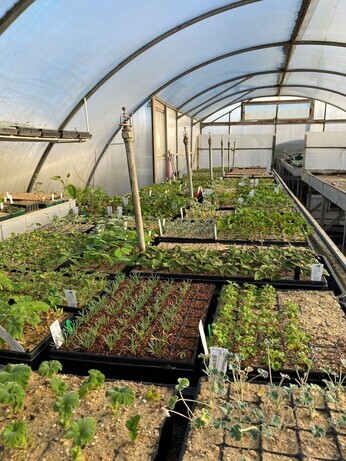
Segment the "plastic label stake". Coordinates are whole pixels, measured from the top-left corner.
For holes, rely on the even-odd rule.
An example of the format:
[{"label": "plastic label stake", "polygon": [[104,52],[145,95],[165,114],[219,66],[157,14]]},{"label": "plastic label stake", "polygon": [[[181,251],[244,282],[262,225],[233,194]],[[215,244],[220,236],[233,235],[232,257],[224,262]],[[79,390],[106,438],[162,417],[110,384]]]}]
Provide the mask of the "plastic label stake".
[{"label": "plastic label stake", "polygon": [[51,194],[51,201],[54,201],[54,194]]},{"label": "plastic label stake", "polygon": [[255,195],[255,190],[251,190],[249,193],[249,196],[252,197]]},{"label": "plastic label stake", "polygon": [[72,307],[77,308],[77,302],[76,293],[74,290],[64,289],[64,293],[65,295],[66,301],[69,307]]},{"label": "plastic label stake", "polygon": [[117,216],[118,218],[122,217],[123,213],[123,208],[122,206],[118,206],[117,209]]},{"label": "plastic label stake", "polygon": [[4,206],[3,208],[3,204],[1,201],[0,206],[0,210],[3,210]]},{"label": "plastic label stake", "polygon": [[77,206],[75,207],[73,207],[73,214],[78,215],[79,213],[79,207]]},{"label": "plastic label stake", "polygon": [[214,227],[214,237],[216,241],[218,239],[217,232],[217,228],[215,224]]},{"label": "plastic label stake", "polygon": [[222,372],[226,373],[227,371],[227,365],[226,354],[228,353],[228,349],[224,348],[212,347],[210,348],[211,362],[213,369],[217,369],[218,372]]},{"label": "plastic label stake", "polygon": [[204,350],[205,355],[208,355],[209,353],[206,338],[204,331],[203,325],[201,319],[198,326],[201,339],[203,348]]},{"label": "plastic label stake", "polygon": [[113,210],[112,206],[107,206],[107,216],[110,217],[112,216]]},{"label": "plastic label stake", "polygon": [[278,194],[280,189],[279,187],[275,187],[274,190],[275,193]]},{"label": "plastic label stake", "polygon": [[184,210],[183,212],[184,208],[182,207],[180,208],[181,216],[182,221],[184,218]]},{"label": "plastic label stake", "polygon": [[9,195],[10,204],[13,204],[13,199],[11,195]]},{"label": "plastic label stake", "polygon": [[128,198],[127,197],[123,197],[123,204],[125,208],[128,204]]},{"label": "plastic label stake", "polygon": [[6,192],[6,196],[9,200],[10,195],[9,192]]},{"label": "plastic label stake", "polygon": [[63,199],[63,193],[60,193],[60,198]]},{"label": "plastic label stake", "polygon": [[58,349],[63,343],[63,337],[60,325],[58,320],[56,320],[50,325],[50,329],[54,343]]},{"label": "plastic label stake", "polygon": [[320,281],[322,280],[324,265],[322,264],[312,264],[311,273],[311,281]]},{"label": "plastic label stake", "polygon": [[162,226],[161,221],[162,220],[158,219],[159,231],[161,237],[163,234]]}]

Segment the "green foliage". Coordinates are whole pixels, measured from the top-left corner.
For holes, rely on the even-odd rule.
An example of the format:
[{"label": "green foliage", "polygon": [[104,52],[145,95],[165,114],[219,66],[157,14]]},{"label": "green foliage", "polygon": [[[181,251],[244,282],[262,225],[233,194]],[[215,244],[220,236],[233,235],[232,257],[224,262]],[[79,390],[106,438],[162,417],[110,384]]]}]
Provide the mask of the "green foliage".
[{"label": "green foliage", "polygon": [[41,376],[45,377],[50,378],[54,377],[59,371],[62,371],[62,366],[60,362],[56,360],[52,360],[50,361],[46,361],[42,362],[38,370],[38,374]]},{"label": "green foliage", "polygon": [[0,383],[4,384],[5,383],[14,382],[20,385],[24,389],[26,388],[29,382],[30,377],[31,373],[31,369],[28,365],[24,364],[7,364],[0,373]]},{"label": "green foliage", "polygon": [[82,384],[78,392],[78,393],[80,397],[84,397],[87,393],[88,392],[93,389],[97,389],[103,385],[105,380],[105,375],[98,370],[94,369],[92,369],[88,371],[89,376],[87,380]]},{"label": "green foliage", "polygon": [[9,381],[11,382],[0,383],[0,404],[6,404],[11,406],[14,412],[19,412],[23,407],[23,403],[25,396],[25,392],[22,386],[15,382]]},{"label": "green foliage", "polygon": [[137,440],[139,433],[139,427],[138,429],[140,418],[142,417],[138,414],[133,416],[132,416],[125,422],[126,426],[129,431],[130,435],[130,438],[131,442],[135,442]]},{"label": "green foliage", "polygon": [[106,391],[106,395],[109,399],[110,404],[115,415],[121,406],[132,406],[133,404],[135,395],[133,390],[129,386],[125,386],[121,387],[116,386]]},{"label": "green foliage", "polygon": [[70,453],[73,460],[80,461],[84,459],[82,448],[85,444],[91,443],[94,437],[96,430],[96,422],[94,418],[90,417],[85,417],[73,422],[72,422],[69,429],[66,434],[67,438],[72,438],[72,447]]},{"label": "green foliage", "polygon": [[160,394],[158,390],[153,386],[152,387],[149,391],[146,392],[145,397],[144,397],[147,402],[158,401],[160,400]]},{"label": "green foliage", "polygon": [[28,443],[27,426],[27,421],[14,421],[7,424],[4,428],[1,435],[4,443],[7,447],[12,449],[14,448],[25,449]]},{"label": "green foliage", "polygon": [[79,404],[79,398],[78,393],[73,391],[70,391],[61,396],[60,396],[53,406],[53,410],[59,413],[61,423],[64,427],[68,427],[70,424],[70,418],[74,410]]},{"label": "green foliage", "polygon": [[67,385],[64,380],[58,377],[53,377],[50,381],[50,386],[53,391],[57,397],[59,397],[65,394],[67,390]]}]

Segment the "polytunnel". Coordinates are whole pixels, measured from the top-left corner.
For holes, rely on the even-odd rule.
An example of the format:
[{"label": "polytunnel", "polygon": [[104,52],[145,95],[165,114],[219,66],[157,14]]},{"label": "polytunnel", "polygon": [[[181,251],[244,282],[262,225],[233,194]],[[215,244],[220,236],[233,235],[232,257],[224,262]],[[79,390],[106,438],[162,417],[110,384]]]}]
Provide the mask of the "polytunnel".
[{"label": "polytunnel", "polygon": [[346,460],[345,338],[346,318],[346,0],[12,0],[0,0],[0,459],[33,461],[78,460],[205,461],[247,460],[256,461]]}]

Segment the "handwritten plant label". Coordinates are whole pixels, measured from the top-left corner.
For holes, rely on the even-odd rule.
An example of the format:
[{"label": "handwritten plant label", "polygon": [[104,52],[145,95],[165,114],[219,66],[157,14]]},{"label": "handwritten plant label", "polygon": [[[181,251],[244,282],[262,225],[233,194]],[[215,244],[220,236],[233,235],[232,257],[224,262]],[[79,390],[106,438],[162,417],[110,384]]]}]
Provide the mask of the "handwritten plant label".
[{"label": "handwritten plant label", "polygon": [[322,280],[324,265],[322,264],[312,264],[311,273],[311,281],[320,281]]},{"label": "handwritten plant label", "polygon": [[56,320],[50,325],[50,329],[54,343],[58,349],[64,342],[60,325],[58,320]]},{"label": "handwritten plant label", "polygon": [[64,289],[64,292],[66,300],[68,306],[71,307],[77,308],[78,307],[77,303],[77,299],[75,290]]},{"label": "handwritten plant label", "polygon": [[206,338],[204,331],[203,325],[201,319],[199,322],[198,329],[199,327],[199,333],[201,338],[202,344],[204,350],[204,354],[207,355],[209,354]]},{"label": "handwritten plant label", "polygon": [[226,373],[227,371],[227,363],[226,356],[228,352],[228,349],[224,348],[212,347],[210,349],[211,360],[211,364],[212,368],[217,370],[218,372],[222,372]]}]

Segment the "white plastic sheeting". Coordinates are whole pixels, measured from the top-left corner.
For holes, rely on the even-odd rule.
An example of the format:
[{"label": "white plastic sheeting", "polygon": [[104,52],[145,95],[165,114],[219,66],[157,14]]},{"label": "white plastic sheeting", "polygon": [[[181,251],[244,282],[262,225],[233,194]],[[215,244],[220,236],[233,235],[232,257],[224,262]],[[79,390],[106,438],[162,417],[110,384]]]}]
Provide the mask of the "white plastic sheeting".
[{"label": "white plastic sheeting", "polygon": [[[72,172],[77,183],[89,182],[93,177],[114,191],[111,168],[103,172],[97,170],[107,168],[106,158],[110,159],[109,145],[119,129],[118,122],[122,105],[131,112],[137,110],[154,95],[191,117],[208,120],[214,111],[220,116],[229,112],[227,105],[254,97],[280,95],[309,97],[322,100],[346,110],[345,81],[346,51],[345,2],[338,0],[241,0],[237,1],[217,0],[159,0],[122,2],[118,0],[35,0],[13,21],[0,37],[0,122],[42,127],[86,130],[86,123],[82,101],[87,97],[92,141],[81,144],[55,145],[47,152],[45,144],[38,145],[0,142],[0,152],[5,161],[18,165],[18,174],[13,182],[19,190],[26,188],[43,154],[47,154],[39,178],[48,185],[50,176]],[[0,4],[0,17],[14,6],[14,1],[2,0]],[[8,183],[9,166],[0,169],[0,184]],[[180,151],[182,127],[179,123],[177,144]],[[150,164],[143,176],[149,179]],[[145,159],[150,160],[145,146]],[[119,189],[123,190],[125,183],[119,184]],[[149,117],[142,120],[150,125]]]}]

